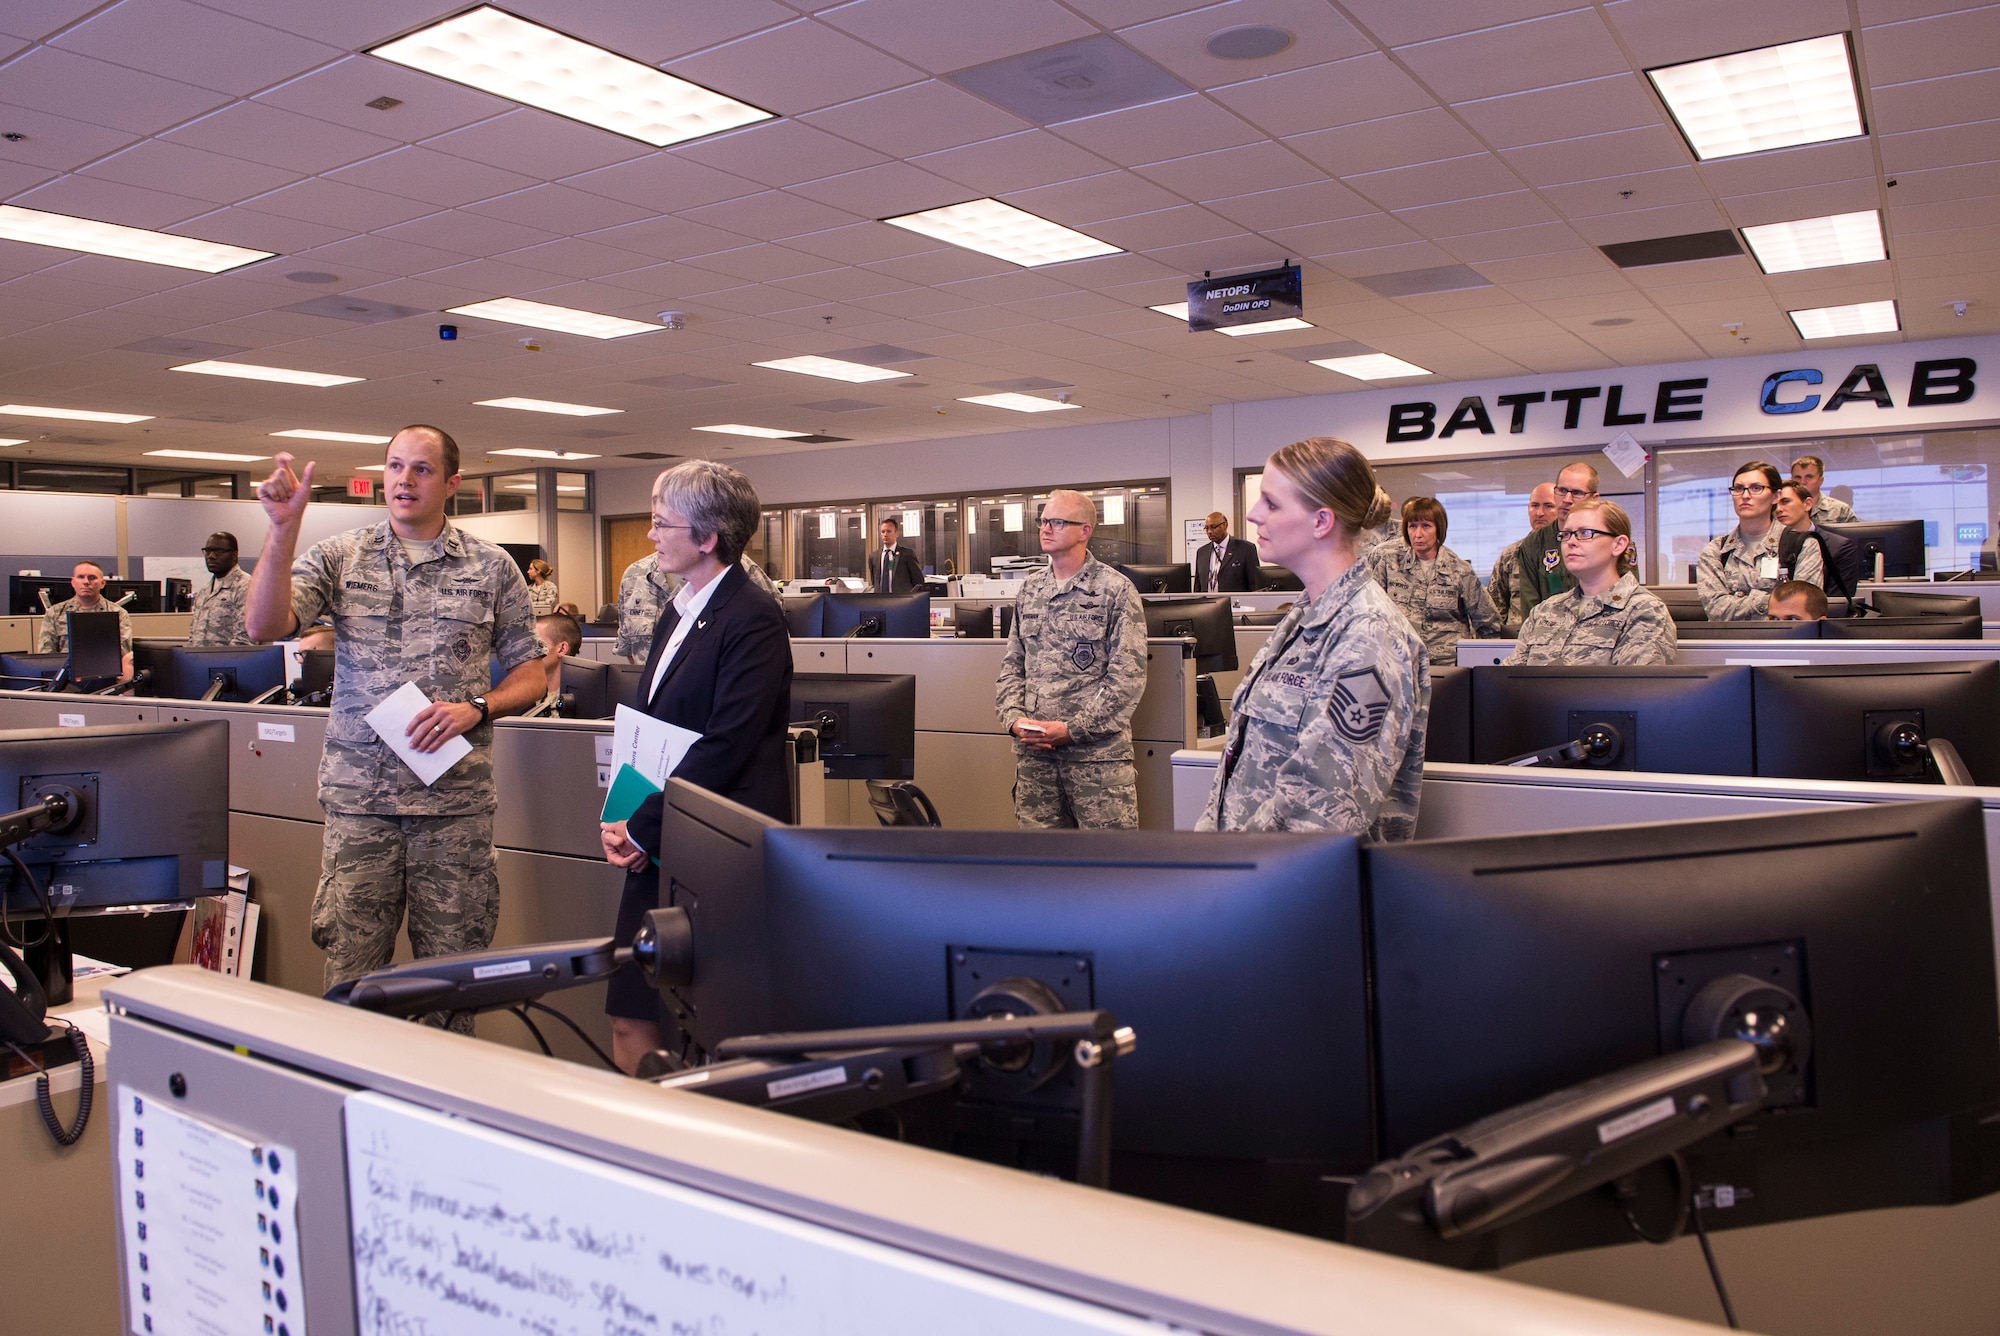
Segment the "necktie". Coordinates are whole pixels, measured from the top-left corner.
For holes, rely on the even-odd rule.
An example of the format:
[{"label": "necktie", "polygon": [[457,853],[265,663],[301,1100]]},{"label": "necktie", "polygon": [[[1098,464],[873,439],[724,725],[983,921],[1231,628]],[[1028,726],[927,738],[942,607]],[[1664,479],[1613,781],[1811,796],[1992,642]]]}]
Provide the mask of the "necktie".
[{"label": "necktie", "polygon": [[890,592],[891,572],[891,564],[893,556],[893,548],[884,548],[882,555],[882,570],[880,588],[882,592]]},{"label": "necktie", "polygon": [[1219,592],[1219,572],[1225,549],[1223,545],[1217,544],[1214,548],[1208,580],[1208,592]]}]

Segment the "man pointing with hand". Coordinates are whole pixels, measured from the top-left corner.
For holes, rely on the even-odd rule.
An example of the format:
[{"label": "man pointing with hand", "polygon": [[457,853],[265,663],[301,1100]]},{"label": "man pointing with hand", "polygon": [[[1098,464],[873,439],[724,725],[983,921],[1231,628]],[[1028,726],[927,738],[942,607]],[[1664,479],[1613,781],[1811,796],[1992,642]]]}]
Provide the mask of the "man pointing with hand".
[{"label": "man pointing with hand", "polygon": [[[335,624],[335,686],[318,781],[325,822],[321,877],[312,910],[311,940],[327,954],[327,987],[389,964],[406,910],[411,945],[418,958],[481,949],[495,936],[499,895],[492,836],[494,807],[489,719],[525,710],[541,696],[545,684],[525,580],[507,552],[448,523],[444,509],[460,481],[458,445],[439,428],[417,425],[397,431],[387,447],[383,480],[389,519],[321,541],[295,555],[316,465],[295,476],[287,453],[257,491],[270,524],[244,612],[247,633],[259,642],[283,639],[325,615]],[[429,701],[404,730],[410,748],[428,754],[461,734],[474,749],[428,787],[376,733],[365,716],[406,683],[414,683]],[[508,675],[489,691],[492,656],[497,653]],[[450,1024],[469,1034],[469,1015]]]}]

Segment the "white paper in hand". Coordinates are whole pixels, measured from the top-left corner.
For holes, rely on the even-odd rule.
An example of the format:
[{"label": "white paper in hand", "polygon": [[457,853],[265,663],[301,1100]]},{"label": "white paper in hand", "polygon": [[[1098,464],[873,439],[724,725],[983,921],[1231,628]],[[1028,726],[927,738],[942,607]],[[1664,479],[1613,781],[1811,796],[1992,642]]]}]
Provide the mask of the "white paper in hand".
[{"label": "white paper in hand", "polygon": [[661,720],[621,704],[614,714],[613,754],[610,765],[614,775],[618,766],[628,764],[655,785],[662,787],[689,749],[702,735],[686,728]]},{"label": "white paper in hand", "polygon": [[366,720],[379,737],[415,772],[427,787],[432,784],[473,749],[462,736],[453,736],[430,754],[416,751],[406,733],[410,721],[431,702],[413,682],[406,682],[367,714]]}]

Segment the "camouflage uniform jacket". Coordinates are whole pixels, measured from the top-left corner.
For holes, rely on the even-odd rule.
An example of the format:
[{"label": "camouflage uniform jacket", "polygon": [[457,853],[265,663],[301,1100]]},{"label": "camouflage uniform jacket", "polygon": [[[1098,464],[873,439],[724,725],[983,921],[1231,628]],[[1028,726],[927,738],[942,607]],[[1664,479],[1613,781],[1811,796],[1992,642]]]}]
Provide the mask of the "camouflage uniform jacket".
[{"label": "camouflage uniform jacket", "polygon": [[1523,585],[1522,574],[1519,564],[1519,553],[1523,540],[1517,539],[1502,549],[1495,561],[1489,581],[1488,592],[1497,612],[1502,619],[1503,633],[1518,630],[1526,614],[1525,601],[1521,596]]},{"label": "camouflage uniform jacket", "polygon": [[1301,600],[1273,632],[1244,675],[1233,697],[1224,755],[1198,830],[1322,830],[1392,841],[1410,840],[1416,825],[1431,686],[1428,657],[1416,632],[1359,561],[1310,603]]},{"label": "camouflage uniform jacket", "polygon": [[73,598],[53,605],[44,614],[40,631],[38,652],[45,654],[66,652],[68,631],[67,614],[71,612],[117,611],[119,618],[121,653],[128,655],[133,652],[133,635],[129,613],[122,607],[101,599],[95,608],[85,608],[78,599]]},{"label": "camouflage uniform jacket", "polygon": [[1815,524],[1857,522],[1859,517],[1848,503],[1837,498],[1822,495],[1815,498],[1810,509],[1811,518]]},{"label": "camouflage uniform jacket", "polygon": [[[1146,627],[1142,601],[1129,579],[1090,556],[1069,580],[1060,581],[1045,567],[1022,581],[1013,622],[996,687],[996,714],[1009,731],[1022,718],[1064,722],[1073,741],[1059,752],[1068,761],[1129,761],[1134,757],[1129,725],[1145,687],[1147,655]],[[1032,750],[1016,741],[1017,754]]]},{"label": "camouflage uniform jacket", "polygon": [[433,701],[463,702],[490,690],[490,661],[496,653],[507,672],[543,656],[534,634],[525,579],[506,551],[447,522],[423,558],[413,564],[386,521],[322,540],[296,559],[291,572],[293,613],[303,627],[326,612],[335,624],[335,687],[319,776],[321,805],[330,811],[371,815],[444,816],[490,814],[495,808],[489,723],[464,735],[474,750],[428,788],[376,735],[364,716],[408,680]]},{"label": "camouflage uniform jacket", "polygon": [[1407,543],[1400,540],[1375,546],[1365,555],[1369,571],[1424,639],[1432,664],[1456,664],[1458,640],[1497,637],[1503,628],[1500,617],[1470,564],[1447,548],[1441,547],[1435,560],[1424,562]]},{"label": "camouflage uniform jacket", "polygon": [[1521,628],[1518,646],[1505,662],[1511,665],[1669,665],[1675,658],[1678,633],[1665,603],[1640,585],[1635,574],[1627,571],[1601,596],[1588,595],[1579,587],[1539,603]]},{"label": "camouflage uniform jacket", "polygon": [[660,570],[653,554],[649,553],[628,565],[621,577],[617,597],[618,629],[613,652],[643,661],[650,651],[654,628],[680,582],[678,578]]},{"label": "camouflage uniform jacket", "polygon": [[250,575],[238,564],[224,575],[213,579],[210,588],[194,595],[188,642],[192,646],[245,646],[253,644],[245,628],[245,607],[251,584]]},{"label": "camouflage uniform jacket", "polygon": [[531,584],[527,587],[532,615],[537,618],[552,615],[561,600],[558,586],[553,580],[546,580],[539,585]]},{"label": "camouflage uniform jacket", "polygon": [[1774,521],[1755,543],[1746,538],[1739,527],[1711,540],[1698,555],[1696,586],[1709,621],[1762,620],[1767,615],[1770,590],[1779,582],[1777,563],[1778,539],[1783,528]]}]

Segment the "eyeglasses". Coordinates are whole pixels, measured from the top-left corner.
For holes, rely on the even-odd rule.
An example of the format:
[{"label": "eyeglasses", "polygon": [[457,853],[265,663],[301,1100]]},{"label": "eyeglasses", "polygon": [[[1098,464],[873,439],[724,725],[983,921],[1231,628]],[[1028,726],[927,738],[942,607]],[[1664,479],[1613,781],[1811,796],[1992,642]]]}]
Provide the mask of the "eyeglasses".
[{"label": "eyeglasses", "polygon": [[1553,490],[1558,497],[1566,497],[1574,500],[1595,494],[1591,491],[1586,489],[1577,489],[1556,485]]},{"label": "eyeglasses", "polygon": [[1768,485],[1760,484],[1732,484],[1728,490],[1734,495],[1743,496],[1764,496],[1773,490]]},{"label": "eyeglasses", "polygon": [[683,524],[670,524],[654,516],[648,526],[648,533],[674,530],[693,531],[694,526]]},{"label": "eyeglasses", "polygon": [[1084,522],[1050,517],[1044,517],[1037,520],[1038,527],[1042,529],[1054,529],[1059,531],[1067,527],[1084,527]]},{"label": "eyeglasses", "polygon": [[1564,529],[1558,533],[1562,542],[1585,542],[1592,541],[1599,537],[1617,537],[1611,531],[1585,527]]}]

